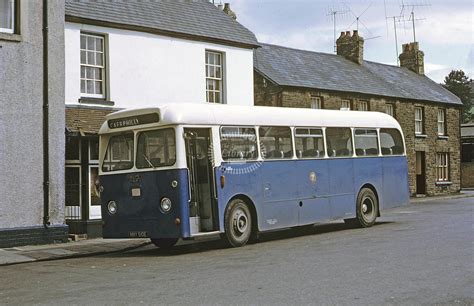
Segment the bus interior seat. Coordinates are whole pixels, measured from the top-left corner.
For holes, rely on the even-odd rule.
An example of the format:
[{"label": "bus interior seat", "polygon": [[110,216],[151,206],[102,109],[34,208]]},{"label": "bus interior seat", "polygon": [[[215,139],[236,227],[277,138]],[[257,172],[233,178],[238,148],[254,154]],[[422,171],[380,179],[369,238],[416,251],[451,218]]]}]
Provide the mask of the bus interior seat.
[{"label": "bus interior seat", "polygon": [[292,156],[293,155],[291,150],[286,152],[285,151],[284,156],[286,158],[291,158]]},{"label": "bus interior seat", "polygon": [[351,153],[349,149],[345,148],[343,148],[336,151],[336,156],[347,156],[352,155],[349,153]]},{"label": "bus interior seat", "polygon": [[267,158],[284,158],[284,154],[283,151],[275,150],[273,150],[269,152],[268,151]]},{"label": "bus interior seat", "polygon": [[303,157],[303,155],[301,150],[296,150],[296,156],[299,158]]},{"label": "bus interior seat", "polygon": [[366,153],[365,149],[356,148],[356,155],[359,156],[365,156],[366,154]]},{"label": "bus interior seat", "polygon": [[393,154],[403,154],[403,147],[401,146],[394,146],[391,148],[393,152]]},{"label": "bus interior seat", "polygon": [[319,150],[311,149],[309,150],[307,150],[303,152],[303,157],[319,157],[320,153],[319,155]]},{"label": "bus interior seat", "polygon": [[378,155],[378,149],[376,148],[368,148],[370,149],[366,149],[366,155]]},{"label": "bus interior seat", "polygon": [[392,155],[393,153],[392,154],[392,149],[387,147],[382,147],[381,150],[382,150],[382,154],[385,155]]}]

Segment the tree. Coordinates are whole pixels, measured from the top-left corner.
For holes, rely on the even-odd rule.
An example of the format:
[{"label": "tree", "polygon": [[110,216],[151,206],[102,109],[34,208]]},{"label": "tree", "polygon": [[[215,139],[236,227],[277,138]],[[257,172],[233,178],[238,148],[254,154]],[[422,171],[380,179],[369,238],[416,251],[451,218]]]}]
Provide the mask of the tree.
[{"label": "tree", "polygon": [[463,108],[462,121],[464,122],[468,122],[474,118],[474,114],[471,113],[471,109],[473,109],[474,107],[473,97],[474,99],[473,86],[474,84],[472,79],[467,76],[466,75],[463,70],[452,70],[445,78],[443,86],[451,92],[460,98],[464,106]]}]

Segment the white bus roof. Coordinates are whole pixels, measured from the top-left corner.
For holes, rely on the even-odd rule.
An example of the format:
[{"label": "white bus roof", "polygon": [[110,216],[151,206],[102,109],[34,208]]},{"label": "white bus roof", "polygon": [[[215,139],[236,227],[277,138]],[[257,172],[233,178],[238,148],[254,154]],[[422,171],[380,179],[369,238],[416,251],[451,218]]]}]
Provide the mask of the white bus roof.
[{"label": "white bus roof", "polygon": [[[210,125],[268,126],[335,127],[342,127],[395,128],[401,130],[399,123],[391,116],[381,112],[361,111],[322,110],[316,109],[255,106],[235,106],[216,104],[203,104],[197,103],[191,104],[176,103],[154,108],[146,108],[123,110],[108,115],[98,134],[103,134],[128,130],[135,128],[145,128],[169,125]],[[119,128],[110,128],[107,121],[122,118],[152,113],[159,113],[159,122],[155,123]]]}]

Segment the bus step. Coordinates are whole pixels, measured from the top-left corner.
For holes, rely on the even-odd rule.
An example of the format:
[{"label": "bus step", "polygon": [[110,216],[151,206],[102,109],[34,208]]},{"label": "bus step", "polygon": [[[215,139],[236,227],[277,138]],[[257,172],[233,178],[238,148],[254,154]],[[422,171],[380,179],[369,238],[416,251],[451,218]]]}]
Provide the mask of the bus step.
[{"label": "bus step", "polygon": [[221,233],[220,231],[212,231],[210,232],[199,232],[195,234],[188,238],[183,239],[185,240],[198,240],[212,238],[219,238]]}]

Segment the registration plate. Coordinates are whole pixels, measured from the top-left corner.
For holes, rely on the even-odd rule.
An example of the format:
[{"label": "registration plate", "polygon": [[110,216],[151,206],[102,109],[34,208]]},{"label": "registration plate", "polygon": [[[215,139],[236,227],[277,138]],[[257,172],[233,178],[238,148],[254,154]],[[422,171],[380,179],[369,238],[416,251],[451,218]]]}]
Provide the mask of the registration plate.
[{"label": "registration plate", "polygon": [[148,232],[146,231],[133,231],[129,232],[129,237],[134,238],[147,238],[148,236]]}]

